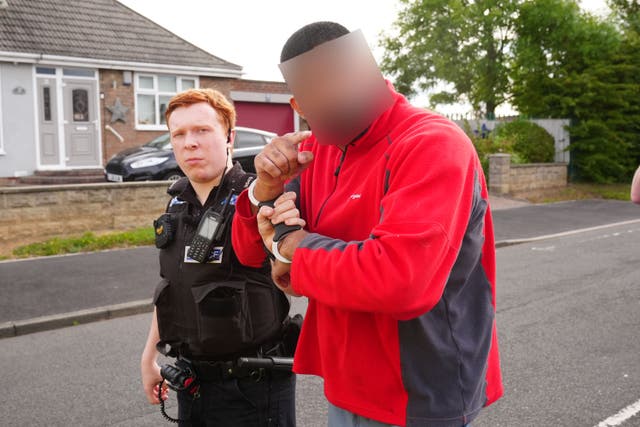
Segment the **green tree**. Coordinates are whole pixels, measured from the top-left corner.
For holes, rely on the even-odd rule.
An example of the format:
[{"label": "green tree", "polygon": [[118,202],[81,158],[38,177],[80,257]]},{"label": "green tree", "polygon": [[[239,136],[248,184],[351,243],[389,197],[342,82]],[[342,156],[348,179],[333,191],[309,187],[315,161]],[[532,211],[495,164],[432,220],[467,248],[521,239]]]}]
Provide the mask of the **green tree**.
[{"label": "green tree", "polygon": [[495,114],[495,108],[505,101],[509,90],[508,70],[509,46],[513,34],[512,29],[518,0],[452,0],[401,0],[402,8],[390,33],[383,35],[381,45],[386,49],[381,68],[394,80],[398,90],[408,96],[420,91],[446,88],[432,95],[430,101],[432,105],[460,102],[469,102],[476,111],[491,116]]},{"label": "green tree", "polygon": [[636,0],[609,0],[607,3],[619,20],[625,30],[631,33],[640,34],[640,1]]},{"label": "green tree", "polygon": [[640,163],[640,0],[610,0],[608,3],[623,31],[623,42],[617,59],[619,63],[624,64],[623,68],[618,66],[619,72],[618,77],[625,86],[625,92],[627,104],[623,112],[625,120],[619,128],[622,135],[630,144],[632,157],[635,161],[634,166]]},{"label": "green tree", "polygon": [[517,40],[514,46],[514,59],[511,69],[513,103],[522,114],[533,116],[571,119],[571,140],[573,178],[602,182],[619,181],[625,179],[631,167],[630,158],[630,142],[624,129],[627,121],[625,114],[629,106],[628,83],[624,75],[629,71],[627,58],[621,51],[623,45],[620,33],[614,24],[582,12],[574,0],[534,0],[522,4],[515,28]]}]

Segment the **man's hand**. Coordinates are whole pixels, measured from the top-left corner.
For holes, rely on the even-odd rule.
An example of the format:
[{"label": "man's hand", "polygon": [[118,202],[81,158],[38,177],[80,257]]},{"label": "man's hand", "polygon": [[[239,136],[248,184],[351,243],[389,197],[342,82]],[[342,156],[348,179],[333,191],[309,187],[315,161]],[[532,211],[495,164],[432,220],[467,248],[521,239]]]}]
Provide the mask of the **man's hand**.
[{"label": "man's hand", "polygon": [[[257,215],[258,229],[261,235],[264,244],[270,251],[275,232],[274,224],[282,222],[288,225],[299,225],[303,227],[307,224],[300,216],[299,210],[295,206],[296,193],[292,192],[288,192],[281,195],[274,203],[274,208],[263,206],[259,211]],[[293,296],[298,296],[293,290],[290,285],[290,279],[289,275],[291,264],[283,263],[277,260],[272,262],[272,278],[278,287],[284,292]],[[299,230],[287,235],[279,244],[280,253],[288,259],[292,259],[295,249],[306,233],[305,231]],[[295,242],[295,246],[290,243]]]},{"label": "man's hand", "polygon": [[272,200],[280,195],[284,190],[284,185],[286,181],[295,177],[308,167],[313,159],[313,154],[309,151],[299,151],[297,146],[311,136],[311,131],[289,133],[275,138],[268,144],[263,149],[254,159],[254,164],[257,175],[257,179],[254,191],[254,195],[258,201],[265,201]]}]

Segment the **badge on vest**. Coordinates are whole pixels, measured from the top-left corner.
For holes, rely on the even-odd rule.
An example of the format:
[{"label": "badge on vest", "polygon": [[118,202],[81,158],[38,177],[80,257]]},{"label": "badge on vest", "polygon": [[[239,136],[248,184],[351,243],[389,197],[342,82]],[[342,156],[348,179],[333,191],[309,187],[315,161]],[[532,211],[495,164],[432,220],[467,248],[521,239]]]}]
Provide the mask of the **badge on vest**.
[{"label": "badge on vest", "polygon": [[[205,263],[222,263],[223,253],[224,246],[214,246],[209,253]],[[190,246],[186,245],[184,253],[184,262],[187,263],[200,263],[188,256]]]}]

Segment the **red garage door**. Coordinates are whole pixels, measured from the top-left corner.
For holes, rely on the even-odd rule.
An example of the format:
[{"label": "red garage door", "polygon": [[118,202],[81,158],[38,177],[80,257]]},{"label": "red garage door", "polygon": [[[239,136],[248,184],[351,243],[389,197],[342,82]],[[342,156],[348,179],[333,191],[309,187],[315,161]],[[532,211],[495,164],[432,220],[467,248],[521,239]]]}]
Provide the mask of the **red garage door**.
[{"label": "red garage door", "polygon": [[255,128],[264,130],[274,132],[280,135],[294,130],[294,124],[293,111],[289,104],[248,102],[242,101],[234,101],[237,114],[237,125],[240,126]]}]

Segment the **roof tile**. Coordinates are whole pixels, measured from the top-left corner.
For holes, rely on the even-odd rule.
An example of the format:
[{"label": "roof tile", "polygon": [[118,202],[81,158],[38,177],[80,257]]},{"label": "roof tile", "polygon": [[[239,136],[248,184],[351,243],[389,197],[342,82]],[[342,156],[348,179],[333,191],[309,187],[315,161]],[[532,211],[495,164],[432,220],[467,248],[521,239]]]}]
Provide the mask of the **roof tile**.
[{"label": "roof tile", "polygon": [[8,0],[8,8],[0,10],[0,51],[27,53],[36,53],[106,60],[139,62],[176,65],[185,65],[209,68],[223,68],[232,71],[240,71],[242,67],[219,58],[189,43],[161,26],[114,0]]}]

